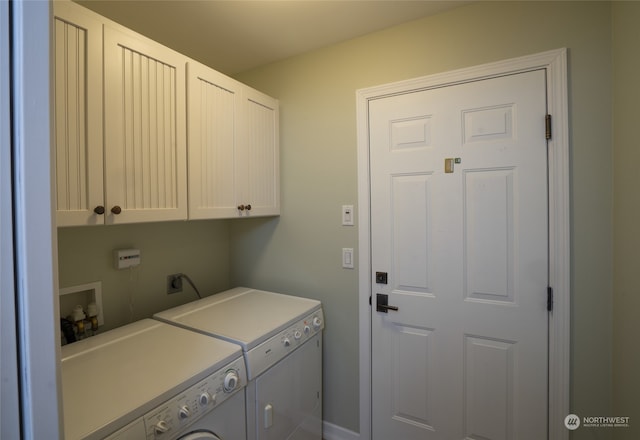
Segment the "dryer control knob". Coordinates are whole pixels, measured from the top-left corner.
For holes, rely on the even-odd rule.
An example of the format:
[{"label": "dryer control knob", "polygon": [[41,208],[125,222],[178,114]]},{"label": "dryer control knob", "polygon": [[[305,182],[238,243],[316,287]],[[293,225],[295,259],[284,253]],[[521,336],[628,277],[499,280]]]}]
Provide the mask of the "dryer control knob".
[{"label": "dryer control knob", "polygon": [[307,333],[307,336],[310,332],[310,327],[309,325],[305,325],[303,330],[306,335]]},{"label": "dryer control knob", "polygon": [[297,329],[294,333],[294,338],[297,340],[299,340],[302,336],[301,332],[298,330]]},{"label": "dryer control knob", "polygon": [[158,434],[166,433],[169,429],[169,425],[164,420],[160,420],[155,424],[154,429],[155,433]]},{"label": "dryer control knob", "polygon": [[228,393],[234,390],[236,387],[238,383],[239,379],[237,372],[235,370],[231,370],[229,371],[228,371],[224,379],[224,391]]},{"label": "dryer control knob", "polygon": [[199,400],[200,404],[205,407],[209,405],[210,403],[215,402],[215,397],[212,397],[210,393],[205,391],[200,395]]},{"label": "dryer control knob", "polygon": [[185,405],[180,408],[178,413],[179,417],[181,420],[185,420],[189,418],[191,414],[190,413],[189,407],[186,405]]},{"label": "dryer control knob", "polygon": [[289,347],[291,344],[291,343],[288,337],[285,337],[283,341],[285,347]]},{"label": "dryer control knob", "polygon": [[313,324],[314,329],[318,329],[321,327],[322,323],[321,319],[317,317],[314,317],[312,322]]}]

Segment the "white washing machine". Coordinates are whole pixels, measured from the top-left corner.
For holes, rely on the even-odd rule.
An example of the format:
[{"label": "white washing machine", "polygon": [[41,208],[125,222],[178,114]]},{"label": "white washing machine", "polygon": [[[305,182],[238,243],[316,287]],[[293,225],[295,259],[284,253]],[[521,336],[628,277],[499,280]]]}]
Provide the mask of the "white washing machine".
[{"label": "white washing machine", "polygon": [[65,439],[152,440],[187,440],[204,439],[229,440],[246,439],[245,402],[246,369],[241,350],[236,345],[208,337],[154,320],[145,319],[63,347],[61,367]]},{"label": "white washing machine", "polygon": [[156,314],[154,318],[240,345],[244,353],[249,381],[245,390],[247,398],[247,435],[249,440],[320,440],[322,436],[322,332],[324,325],[321,303],[315,300],[239,287]]}]

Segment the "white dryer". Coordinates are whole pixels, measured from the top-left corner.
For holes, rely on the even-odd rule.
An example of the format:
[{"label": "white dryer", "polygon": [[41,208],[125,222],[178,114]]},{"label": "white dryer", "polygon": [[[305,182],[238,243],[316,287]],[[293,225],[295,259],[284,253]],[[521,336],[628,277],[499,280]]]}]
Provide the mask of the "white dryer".
[{"label": "white dryer", "polygon": [[324,325],[321,303],[315,300],[240,287],[220,293],[156,314],[154,318],[240,345],[244,353],[249,381],[245,390],[247,398],[247,435],[249,440],[320,440],[322,436],[322,332]]},{"label": "white dryer", "polygon": [[85,439],[136,440],[145,439],[182,440],[208,439],[229,440],[246,439],[244,387],[247,383],[245,366],[241,351],[237,345],[214,339],[150,319],[145,319],[63,347],[61,366],[65,440]]}]

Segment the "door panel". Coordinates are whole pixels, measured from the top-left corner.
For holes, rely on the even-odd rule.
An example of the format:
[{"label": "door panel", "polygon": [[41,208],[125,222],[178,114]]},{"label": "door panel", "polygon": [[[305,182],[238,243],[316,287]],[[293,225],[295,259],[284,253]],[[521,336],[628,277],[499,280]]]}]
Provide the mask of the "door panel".
[{"label": "door panel", "polygon": [[279,102],[255,90],[245,87],[243,91],[243,101],[242,106],[244,126],[243,136],[237,162],[238,174],[242,180],[238,185],[238,204],[251,205],[250,209],[244,211],[244,216],[258,216],[279,215],[280,211],[279,186]]},{"label": "door panel", "polygon": [[464,197],[465,243],[465,290],[467,299],[504,301],[513,302],[513,289],[515,260],[514,213],[514,169],[498,170],[469,171],[464,173],[465,189]]},{"label": "door panel", "polygon": [[[431,329],[416,327],[397,325],[393,332],[392,351],[392,376],[393,386],[392,406],[395,419],[402,419],[406,423],[420,425],[428,429],[431,425],[431,415],[432,409],[428,398],[429,380],[430,375],[429,362],[433,354],[432,339],[433,333]],[[421,368],[426,364],[427,368]]]},{"label": "door panel", "polygon": [[[386,97],[369,101],[371,188],[372,298],[382,292],[399,311],[378,312],[372,307],[372,413],[374,439],[543,439],[547,431],[547,331],[546,290],[548,284],[547,179],[546,141],[544,136],[545,96],[545,74],[542,70]],[[388,272],[388,284],[375,284],[375,271]]]},{"label": "door panel", "polygon": [[[466,335],[465,340],[464,367],[465,383],[464,406],[464,415],[465,433],[467,438],[483,438],[499,440],[508,440],[516,437],[513,430],[513,405],[515,401],[513,384],[514,374],[515,343],[511,341],[502,341]],[[491,404],[487,405],[489,399]]]},{"label": "door panel", "polygon": [[[391,185],[392,195],[391,209],[392,209],[394,234],[393,251],[394,255],[392,271],[395,275],[396,288],[405,292],[422,293],[428,293],[432,290],[429,285],[432,274],[431,264],[433,260],[429,243],[431,243],[430,214],[430,174],[393,176]],[[421,243],[423,246],[414,246],[413,243]]]},{"label": "door panel", "polygon": [[54,117],[56,221],[57,226],[68,226],[104,223],[104,216],[94,212],[95,207],[104,206],[103,175],[103,130],[102,24],[94,17],[66,2],[55,2],[53,24],[54,51],[52,55],[54,82]]},{"label": "door panel", "polygon": [[237,215],[236,168],[237,133],[240,122],[239,112],[241,84],[199,63],[189,62],[187,74],[188,97],[187,101],[188,109],[189,219],[231,218]]},{"label": "door panel", "polygon": [[[185,107],[186,86],[185,79],[185,57],[163,46],[123,30],[104,26],[105,85],[105,193],[107,208],[106,223],[121,223],[187,219],[187,210]],[[121,214],[110,213],[112,206],[120,206]]]}]

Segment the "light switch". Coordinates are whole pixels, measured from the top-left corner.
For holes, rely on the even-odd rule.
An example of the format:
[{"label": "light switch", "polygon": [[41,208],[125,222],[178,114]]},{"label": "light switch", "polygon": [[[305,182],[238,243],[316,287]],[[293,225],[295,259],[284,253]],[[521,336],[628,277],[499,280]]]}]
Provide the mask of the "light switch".
[{"label": "light switch", "polygon": [[344,268],[353,269],[354,267],[354,252],[353,248],[343,248],[342,251],[342,267]]},{"label": "light switch", "polygon": [[342,205],[342,225],[349,226],[353,226],[354,224],[354,209],[353,205]]}]

